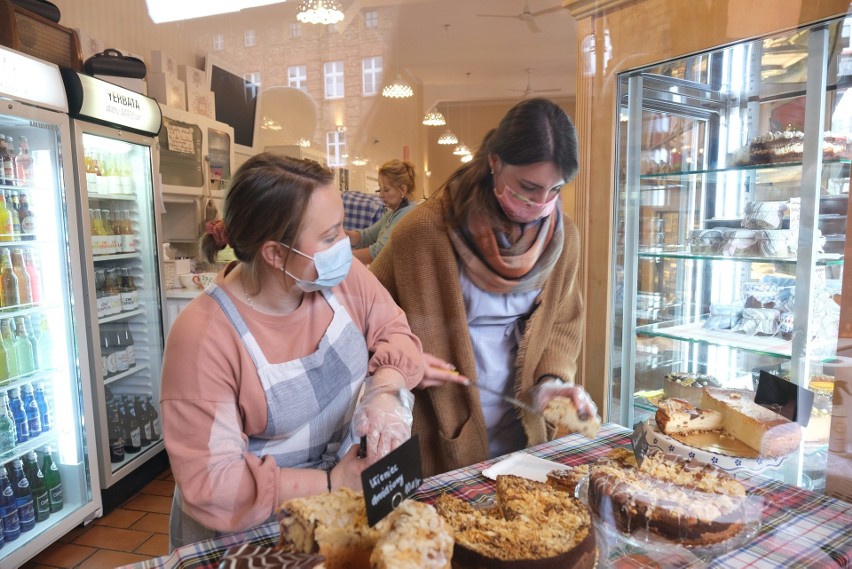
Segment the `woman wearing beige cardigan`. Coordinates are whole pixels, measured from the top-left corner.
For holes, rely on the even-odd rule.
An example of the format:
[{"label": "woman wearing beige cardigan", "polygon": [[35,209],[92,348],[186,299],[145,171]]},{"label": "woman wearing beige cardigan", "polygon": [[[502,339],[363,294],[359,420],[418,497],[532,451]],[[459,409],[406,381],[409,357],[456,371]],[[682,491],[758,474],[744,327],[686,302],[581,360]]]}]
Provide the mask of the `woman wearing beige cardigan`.
[{"label": "woman wearing beige cardigan", "polygon": [[508,395],[533,402],[541,410],[554,395],[570,397],[581,414],[592,416],[597,412],[587,393],[573,384],[581,340],[582,300],[577,281],[580,236],[574,223],[561,212],[560,188],[578,172],[575,127],[561,108],[545,99],[528,99],[514,106],[485,139],[472,161],[460,167],[434,196],[416,208],[394,229],[392,240],[370,267],[405,312],[413,331],[422,341],[428,367],[420,389],[416,390],[413,432],[420,435],[425,475],[437,474],[542,442],[552,435],[541,417],[512,407],[497,396],[468,384],[477,383]]}]

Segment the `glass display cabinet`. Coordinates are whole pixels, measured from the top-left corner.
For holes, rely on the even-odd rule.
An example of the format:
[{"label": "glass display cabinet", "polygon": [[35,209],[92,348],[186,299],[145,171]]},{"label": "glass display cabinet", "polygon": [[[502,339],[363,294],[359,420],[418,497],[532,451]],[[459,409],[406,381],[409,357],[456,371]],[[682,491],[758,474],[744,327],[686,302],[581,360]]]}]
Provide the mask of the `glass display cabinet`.
[{"label": "glass display cabinet", "polygon": [[774,36],[758,39],[619,74],[619,118],[616,143],[617,176],[614,217],[612,366],[609,399],[612,419],[628,427],[654,416],[659,400],[667,395],[667,382],[683,377],[706,384],[754,391],[762,368],[815,391],[828,388],[828,406],[816,404],[798,452],[789,457],[779,475],[785,481],[818,490],[823,486],[834,366],[850,364],[836,355],[852,143],[852,58],[848,20],[841,18]]}]

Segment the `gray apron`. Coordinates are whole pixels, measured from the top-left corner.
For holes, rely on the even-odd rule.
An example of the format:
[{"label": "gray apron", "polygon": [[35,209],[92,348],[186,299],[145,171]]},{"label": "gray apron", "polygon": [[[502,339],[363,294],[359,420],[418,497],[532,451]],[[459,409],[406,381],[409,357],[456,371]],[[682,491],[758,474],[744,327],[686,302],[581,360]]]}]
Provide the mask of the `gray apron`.
[{"label": "gray apron", "polygon": [[[205,290],[221,307],[238,333],[256,368],[267,399],[267,426],[264,432],[248,437],[248,451],[260,457],[271,455],[280,468],[332,468],[356,441],[350,425],[357,399],[368,370],[369,352],[363,335],[331,291],[320,291],[335,314],[316,351],[300,359],[276,364],[269,363],[229,296],[214,284]],[[180,490],[175,487],[170,523],[170,549],[223,535],[204,526],[192,518],[183,510]]]}]

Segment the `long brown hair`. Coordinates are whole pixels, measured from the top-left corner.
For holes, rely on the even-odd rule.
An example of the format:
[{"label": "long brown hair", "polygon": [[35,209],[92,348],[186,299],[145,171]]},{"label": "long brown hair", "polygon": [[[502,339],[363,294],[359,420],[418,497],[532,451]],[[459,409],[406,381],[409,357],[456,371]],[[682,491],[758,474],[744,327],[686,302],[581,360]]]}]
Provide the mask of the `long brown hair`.
[{"label": "long brown hair", "polygon": [[399,188],[405,185],[406,189],[406,196],[410,196],[414,194],[416,179],[415,165],[411,162],[407,160],[392,159],[381,166],[378,171],[378,176],[384,176],[394,187]]},{"label": "long brown hair", "polygon": [[[244,264],[243,269],[253,290],[247,292],[254,293],[258,291],[260,261],[258,255],[263,244],[270,240],[290,244],[296,241],[310,197],[314,190],[333,182],[333,174],[328,168],[312,160],[304,160],[268,153],[261,153],[250,158],[236,172],[224,202],[223,217],[228,243],[232,248],[237,259]],[[210,263],[223,247],[217,244],[213,236],[206,233],[202,239],[201,245],[204,256]]]},{"label": "long brown hair", "polygon": [[578,168],[578,147],[575,128],[567,114],[554,102],[541,98],[525,99],[510,109],[496,128],[487,133],[471,161],[458,168],[439,189],[446,194],[445,199],[448,204],[446,220],[451,227],[465,226],[471,214],[477,213],[492,221],[498,227],[505,229],[511,223],[500,207],[493,193],[493,177],[488,159],[491,154],[496,155],[504,163],[514,165],[525,165],[541,162],[553,162],[561,173],[566,183],[576,175]]}]

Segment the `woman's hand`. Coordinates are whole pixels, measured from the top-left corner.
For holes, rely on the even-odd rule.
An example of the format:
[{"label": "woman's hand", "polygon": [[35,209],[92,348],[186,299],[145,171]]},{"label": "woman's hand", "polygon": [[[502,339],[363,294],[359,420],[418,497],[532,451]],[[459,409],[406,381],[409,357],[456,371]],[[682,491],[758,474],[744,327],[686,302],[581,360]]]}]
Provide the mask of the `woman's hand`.
[{"label": "woman's hand", "polygon": [[425,366],[424,377],[418,385],[419,388],[425,388],[443,385],[447,383],[458,383],[463,385],[467,385],[471,382],[467,377],[460,375],[452,364],[447,362],[428,353],[423,354]]},{"label": "woman's hand", "polygon": [[369,466],[369,462],[358,457],[359,445],[354,445],[344,456],[338,464],[331,470],[331,490],[335,490],[342,487],[346,487],[358,491],[362,491],[361,472]]},{"label": "woman's hand", "polygon": [[412,411],[414,396],[407,388],[392,383],[381,383],[376,376],[367,380],[367,387],[363,397],[356,407],[353,419],[356,436],[367,437],[367,455],[365,463],[371,464],[382,458],[410,438],[413,419]]},{"label": "woman's hand", "polygon": [[361,238],[359,232],[355,230],[344,230],[344,232],[350,240],[350,245],[353,247],[357,247],[360,242]]},{"label": "woman's hand", "polygon": [[571,399],[577,411],[578,417],[582,420],[595,417],[597,413],[597,409],[595,404],[587,392],[581,387],[576,385],[563,383],[559,381],[545,381],[535,387],[533,396],[534,406],[539,412],[543,412],[549,402],[556,397],[565,397]]}]

